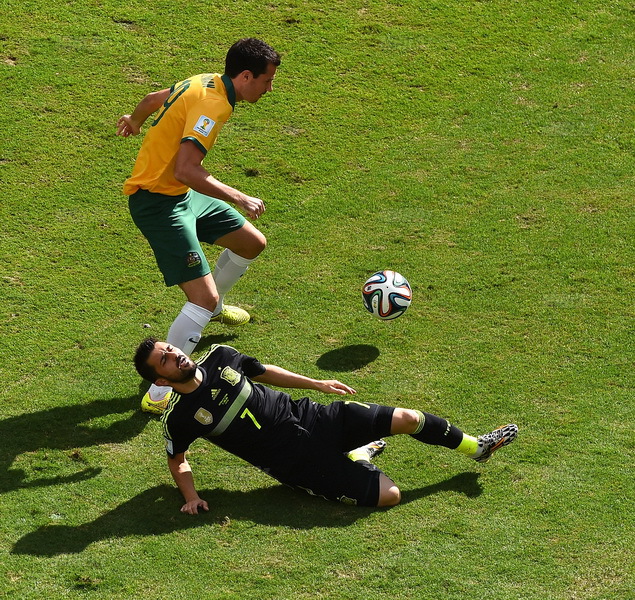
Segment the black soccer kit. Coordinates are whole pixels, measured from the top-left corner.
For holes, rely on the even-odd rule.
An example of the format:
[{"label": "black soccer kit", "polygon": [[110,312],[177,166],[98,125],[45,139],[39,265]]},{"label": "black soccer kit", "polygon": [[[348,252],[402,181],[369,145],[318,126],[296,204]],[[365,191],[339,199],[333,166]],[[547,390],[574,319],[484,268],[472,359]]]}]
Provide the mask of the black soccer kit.
[{"label": "black soccer kit", "polygon": [[281,482],[327,498],[360,505],[376,506],[379,493],[379,472],[371,463],[354,462],[347,458],[345,452],[389,434],[394,408],[371,404],[337,401],[324,406],[305,398],[295,401],[287,394],[249,380],[265,372],[265,367],[255,358],[242,354],[230,346],[214,345],[197,364],[204,375],[202,383],[193,393],[181,395],[174,393],[162,417],[167,453],[171,457],[186,451],[195,439],[204,438],[261,469]]}]

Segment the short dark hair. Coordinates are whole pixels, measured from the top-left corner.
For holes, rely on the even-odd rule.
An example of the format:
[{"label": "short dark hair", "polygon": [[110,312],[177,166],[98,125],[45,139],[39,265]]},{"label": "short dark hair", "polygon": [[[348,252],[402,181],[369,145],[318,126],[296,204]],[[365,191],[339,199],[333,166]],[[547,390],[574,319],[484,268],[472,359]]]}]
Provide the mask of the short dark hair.
[{"label": "short dark hair", "polygon": [[235,77],[243,71],[250,70],[255,78],[266,72],[269,63],[279,67],[281,60],[280,55],[270,46],[263,41],[255,38],[243,38],[232,45],[226,56],[225,65],[225,74],[231,78]]},{"label": "short dark hair", "polygon": [[152,353],[158,340],[157,338],[149,337],[144,340],[138,347],[134,356],[134,362],[136,370],[143,379],[153,383],[159,378],[159,374],[147,362],[151,353]]}]

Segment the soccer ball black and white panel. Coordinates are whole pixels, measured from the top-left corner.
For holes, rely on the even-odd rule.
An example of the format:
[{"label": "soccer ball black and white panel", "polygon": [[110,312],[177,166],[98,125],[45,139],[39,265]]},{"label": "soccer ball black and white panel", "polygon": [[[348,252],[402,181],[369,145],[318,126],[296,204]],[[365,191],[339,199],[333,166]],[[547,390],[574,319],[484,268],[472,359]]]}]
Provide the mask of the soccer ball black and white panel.
[{"label": "soccer ball black and white panel", "polygon": [[390,270],[385,270],[375,273],[367,279],[362,289],[362,297],[365,308],[374,316],[383,320],[389,320],[394,319],[402,315],[410,305],[412,298],[412,291],[408,280],[397,272]]}]

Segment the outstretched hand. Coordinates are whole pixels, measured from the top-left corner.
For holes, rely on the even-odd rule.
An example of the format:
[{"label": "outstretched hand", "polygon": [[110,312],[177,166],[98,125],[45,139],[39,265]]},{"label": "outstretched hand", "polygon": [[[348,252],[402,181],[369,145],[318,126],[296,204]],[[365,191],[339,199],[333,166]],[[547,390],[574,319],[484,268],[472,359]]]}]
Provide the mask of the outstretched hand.
[{"label": "outstretched hand", "polygon": [[117,123],[117,130],[116,135],[124,137],[128,137],[132,135],[138,135],[140,132],[140,126],[135,123],[131,118],[131,115],[124,115],[120,117]]},{"label": "outstretched hand", "polygon": [[352,394],[350,395],[356,394],[356,390],[345,384],[337,380],[319,380],[316,385],[318,390],[325,393],[331,393],[336,394],[343,395]]}]

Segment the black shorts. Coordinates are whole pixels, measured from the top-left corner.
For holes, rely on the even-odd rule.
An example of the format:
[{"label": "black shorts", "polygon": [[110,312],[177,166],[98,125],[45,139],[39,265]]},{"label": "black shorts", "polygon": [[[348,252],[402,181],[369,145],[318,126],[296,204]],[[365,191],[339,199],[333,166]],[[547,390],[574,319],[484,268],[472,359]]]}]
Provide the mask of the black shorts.
[{"label": "black shorts", "polygon": [[348,452],[358,447],[389,435],[394,408],[375,404],[366,404],[353,401],[337,401],[322,407],[311,430],[307,435],[301,460],[290,471],[271,474],[282,482],[293,487],[302,489],[313,495],[320,496],[327,499],[360,506],[377,506],[379,498],[379,480],[381,472],[374,464],[362,462],[354,462],[346,456]]}]

